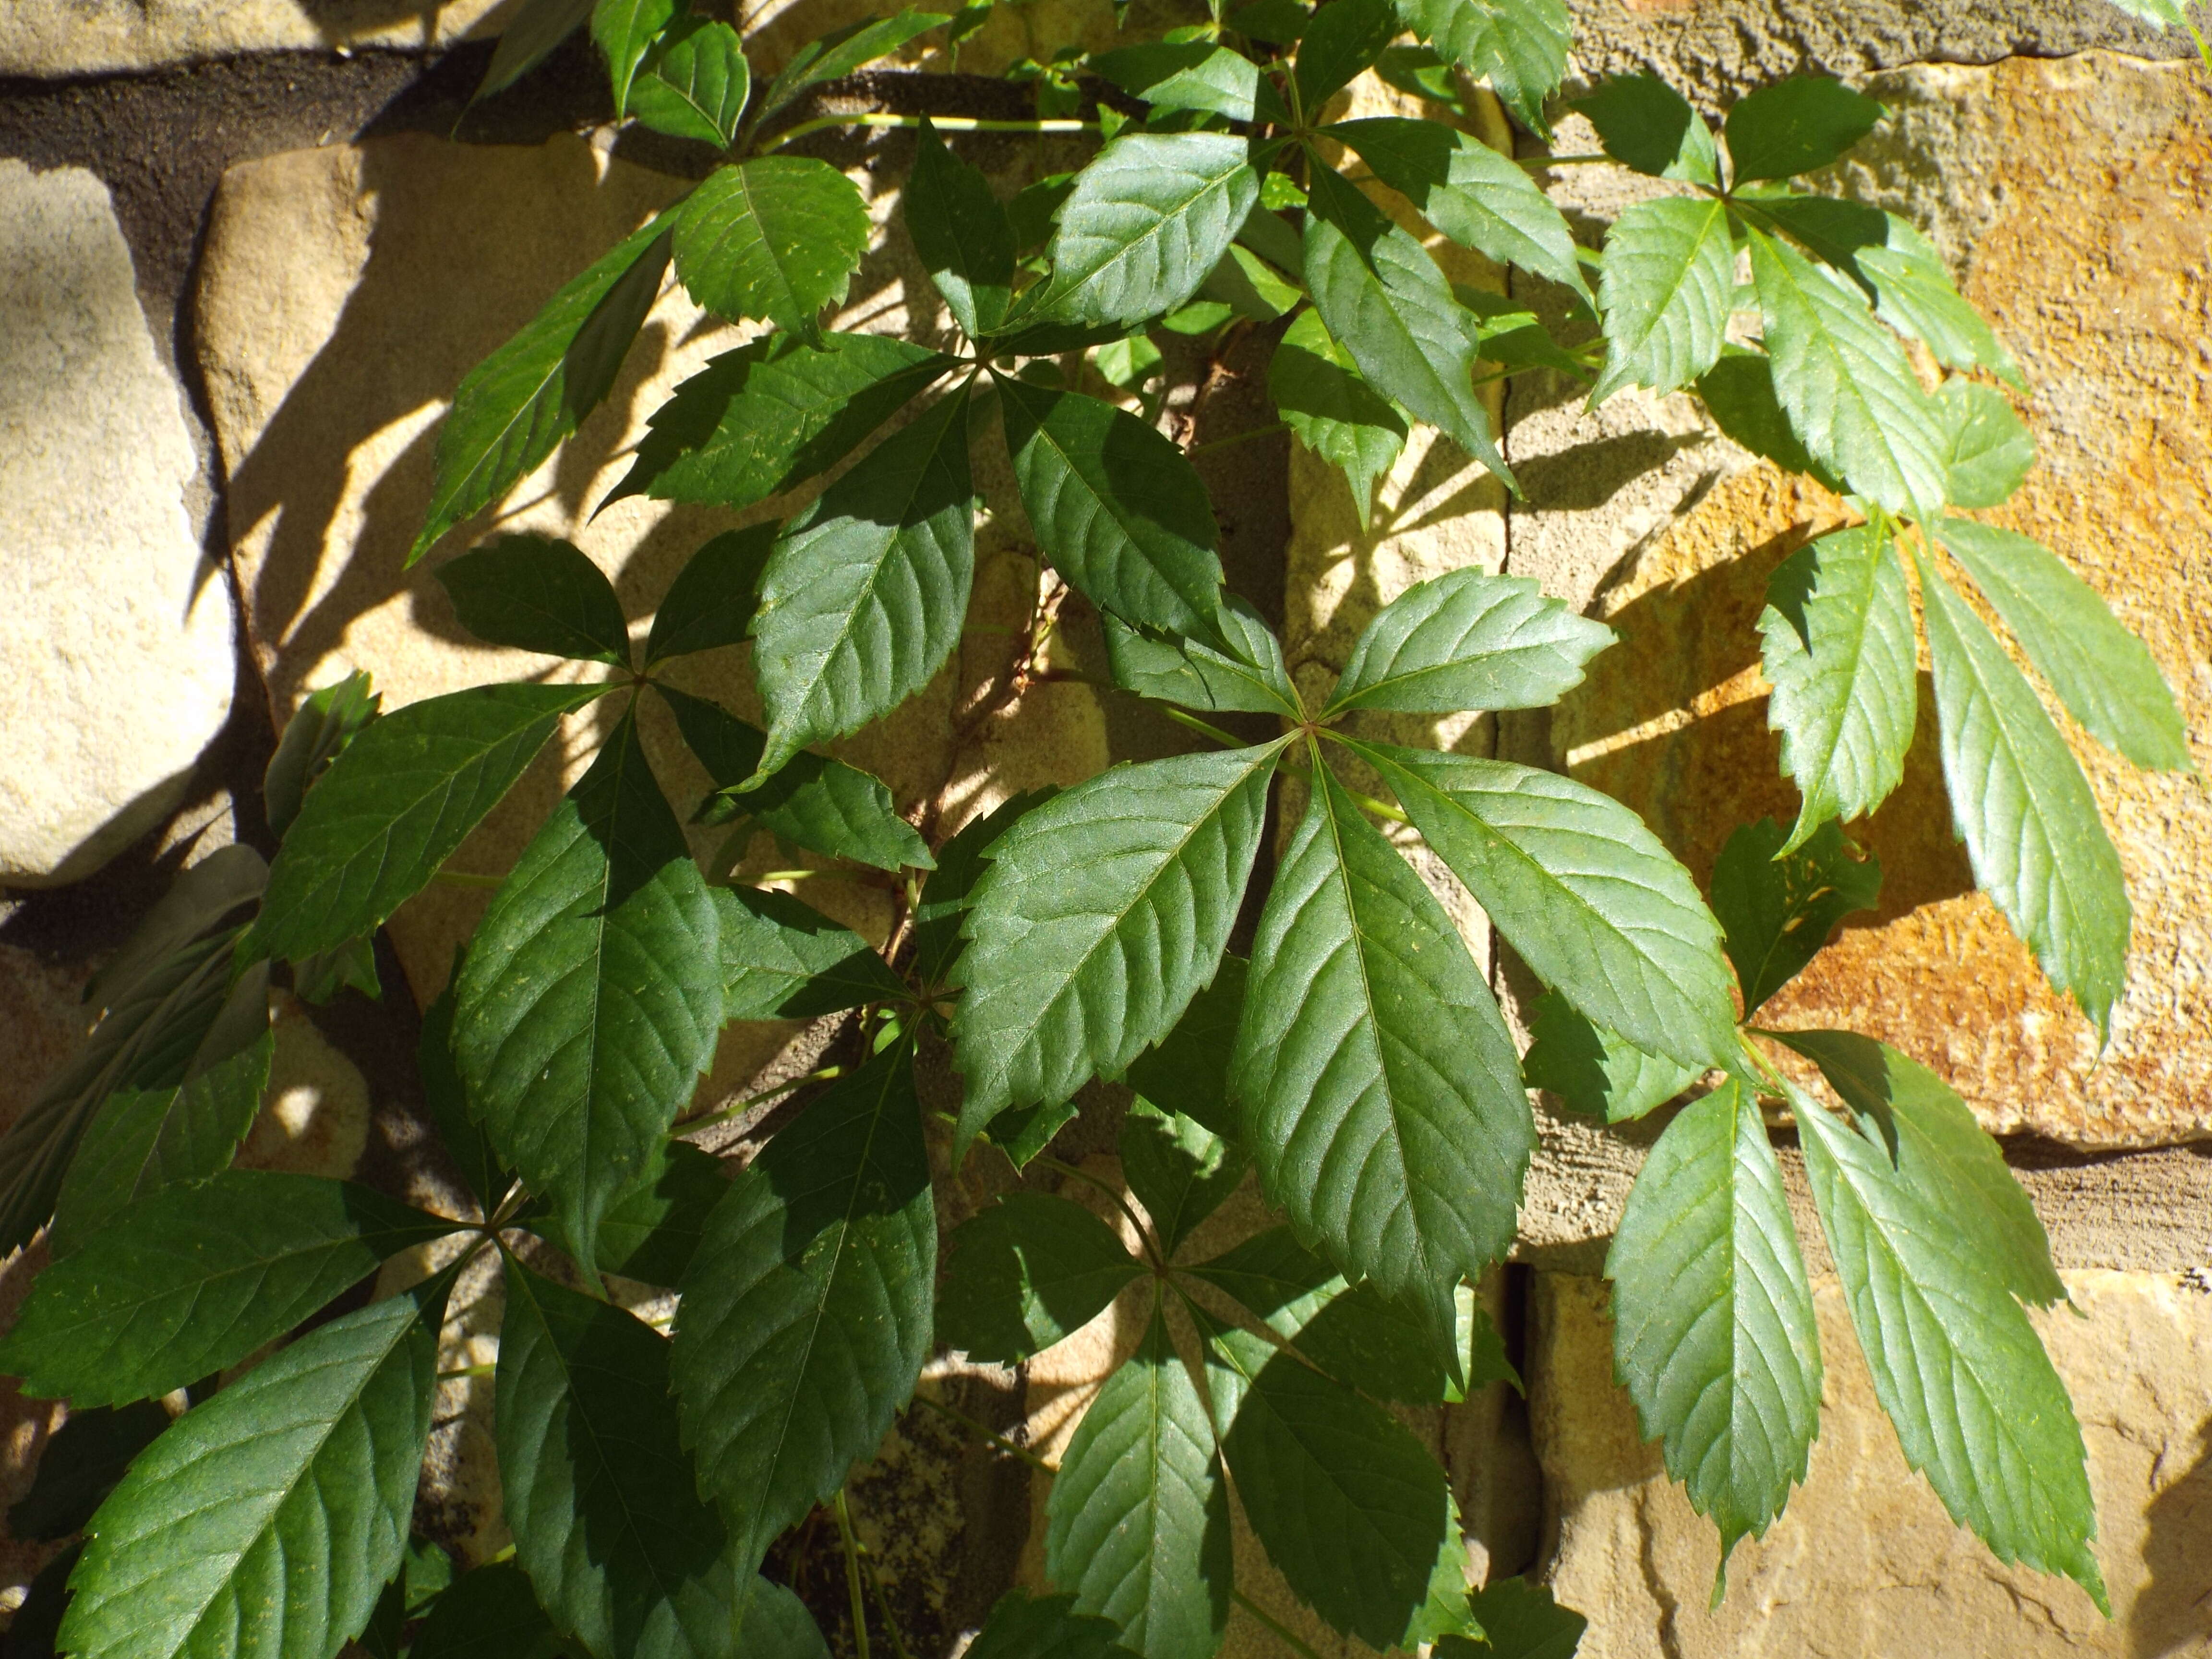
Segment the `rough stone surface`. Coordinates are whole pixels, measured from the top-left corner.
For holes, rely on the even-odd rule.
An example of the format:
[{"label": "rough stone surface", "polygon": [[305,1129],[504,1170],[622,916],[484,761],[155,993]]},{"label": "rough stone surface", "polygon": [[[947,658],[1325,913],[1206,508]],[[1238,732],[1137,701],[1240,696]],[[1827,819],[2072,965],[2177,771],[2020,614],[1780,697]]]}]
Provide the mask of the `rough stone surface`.
[{"label": "rough stone surface", "polygon": [[77,76],[133,70],[253,51],[378,46],[421,49],[447,45],[483,27],[499,27],[500,0],[23,0],[0,15],[0,74],[44,76]]},{"label": "rough stone surface", "polygon": [[1765,1537],[1738,1547],[1721,1607],[1707,1607],[1719,1553],[1716,1532],[1666,1478],[1656,1446],[1643,1444],[1629,1398],[1613,1384],[1606,1286],[1593,1278],[1539,1274],[1531,1346],[1532,1413],[1547,1486],[1547,1528],[1557,1547],[1548,1577],[1558,1595],[1591,1619],[1583,1657],[1855,1659],[1866,1654],[2166,1656],[2212,1651],[2212,1297],[2168,1275],[2073,1272],[2066,1282],[2081,1312],[2035,1316],[2082,1419],[2100,1521],[2098,1553],[2117,1614],[2108,1624],[2071,1583],[2003,1565],[1951,1521],[1923,1480],[1907,1468],[1875,1397],[1836,1282],[1814,1286],[1826,1374],[1822,1422],[1806,1483]]},{"label": "rough stone surface", "polygon": [[103,186],[80,169],[37,173],[17,161],[0,167],[0,497],[9,504],[0,542],[0,884],[40,887],[84,876],[152,826],[180,799],[193,764],[224,720],[234,678],[230,593],[222,574],[198,555],[183,502],[195,466],[176,386],[159,362],[135,291],[131,263]]}]

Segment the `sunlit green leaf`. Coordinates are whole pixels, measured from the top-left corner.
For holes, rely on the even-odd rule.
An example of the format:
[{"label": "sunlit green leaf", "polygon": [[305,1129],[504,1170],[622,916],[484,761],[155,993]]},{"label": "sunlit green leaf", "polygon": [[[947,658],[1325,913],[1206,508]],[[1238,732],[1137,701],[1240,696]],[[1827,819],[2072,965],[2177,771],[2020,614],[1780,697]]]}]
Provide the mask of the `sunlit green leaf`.
[{"label": "sunlit green leaf", "polygon": [[1559,600],[1546,597],[1534,579],[1497,575],[1471,566],[1415,585],[1380,610],[1355,642],[1323,718],[1359,708],[1437,713],[1549,706],[1582,681],[1587,659],[1614,641],[1607,625],[1580,617]]},{"label": "sunlit green leaf", "polygon": [[1269,361],[1268,388],[1280,415],[1293,434],[1319,458],[1344,471],[1363,526],[1370,519],[1373,481],[1387,475],[1402,450],[1408,432],[1405,418],[1362,378],[1352,355],[1331,337],[1317,310],[1301,311]]},{"label": "sunlit green leaf", "polygon": [[1607,232],[1599,295],[1607,329],[1607,367],[1591,396],[1598,401],[1632,384],[1664,393],[1688,384],[1711,369],[1719,359],[1735,295],[1735,254],[1724,205],[1707,198],[1670,197],[1631,204]]},{"label": "sunlit green leaf", "polygon": [[866,246],[870,228],[866,208],[856,185],[827,163],[815,158],[772,154],[720,168],[693,191],[679,210],[672,236],[677,276],[702,307],[729,319],[764,319],[793,333],[814,337],[822,308],[842,299]]},{"label": "sunlit green leaf", "polygon": [[1088,324],[1134,323],[1177,308],[1194,295],[1222,257],[1256,200],[1260,181],[1249,160],[1247,140],[1227,134],[1191,132],[1173,134],[1129,133],[1116,139],[1082,171],[1060,209],[1050,250],[1053,275],[1032,313]]},{"label": "sunlit green leaf", "polygon": [[1947,434],[1947,499],[1954,507],[1986,507],[2000,506],[2017,490],[2036,463],[2036,447],[2033,435],[2001,392],[1978,382],[1953,378],[1938,390],[1939,416]]},{"label": "sunlit green leaf", "polygon": [[1216,619],[1224,641],[1236,647],[1234,655],[1196,640],[1137,629],[1109,614],[1103,622],[1115,684],[1139,696],[1205,712],[1242,711],[1302,717],[1297,693],[1289,677],[1279,639],[1245,601],[1228,594]]},{"label": "sunlit green leaf", "polygon": [[658,131],[727,149],[733,142],[750,89],[750,71],[737,31],[727,23],[689,15],[675,21],[644,61],[629,91],[634,112],[640,121]]},{"label": "sunlit green leaf", "polygon": [[1556,991],[1548,991],[1536,1001],[1529,1023],[1532,1040],[1522,1063],[1527,1086],[1551,1091],[1569,1110],[1609,1122],[1632,1121],[1677,1097],[1700,1076],[1699,1069],[1646,1053],[1597,1024]]},{"label": "sunlit green leaf", "polygon": [[725,1014],[730,1019],[807,1018],[903,995],[904,985],[860,935],[826,918],[794,896],[769,890],[718,887],[710,890],[720,915],[720,943],[725,984]]},{"label": "sunlit green leaf", "polygon": [[992,332],[1004,319],[1011,299],[1015,261],[1014,234],[1010,220],[979,169],[953,156],[926,117],[922,124],[915,167],[901,200],[909,233],[929,274],[961,329],[973,339]]}]

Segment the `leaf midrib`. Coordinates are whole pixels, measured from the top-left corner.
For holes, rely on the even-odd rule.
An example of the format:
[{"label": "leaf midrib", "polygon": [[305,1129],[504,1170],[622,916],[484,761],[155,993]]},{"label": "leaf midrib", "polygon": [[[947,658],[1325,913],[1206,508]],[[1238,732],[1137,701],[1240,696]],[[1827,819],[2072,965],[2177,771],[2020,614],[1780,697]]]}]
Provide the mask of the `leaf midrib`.
[{"label": "leaf midrib", "polygon": [[[1194,205],[1209,193],[1224,188],[1236,177],[1238,169],[1250,166],[1247,159],[1218,175],[1192,174],[1201,181],[1196,189],[1166,210],[1153,210],[1150,204],[1137,204],[1155,213],[1152,223],[1137,237],[1118,245],[1117,248],[1078,281],[1050,298],[1045,309],[1064,310],[1070,301],[1097,284],[1109,272],[1124,269],[1140,247],[1146,247],[1162,235],[1168,222],[1188,216]],[[1086,232],[1099,242],[1110,240]],[[1125,198],[1119,204],[1129,205]]]}]

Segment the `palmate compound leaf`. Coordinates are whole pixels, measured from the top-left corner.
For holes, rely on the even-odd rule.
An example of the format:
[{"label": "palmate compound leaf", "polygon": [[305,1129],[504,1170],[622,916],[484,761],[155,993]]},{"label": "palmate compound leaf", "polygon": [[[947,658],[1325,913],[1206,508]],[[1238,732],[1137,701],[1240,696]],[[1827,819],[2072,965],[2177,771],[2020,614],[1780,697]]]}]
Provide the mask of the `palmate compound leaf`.
[{"label": "palmate compound leaf", "polygon": [[1682,1093],[1700,1074],[1700,1069],[1648,1054],[1595,1024],[1559,992],[1547,990],[1537,1001],[1529,1021],[1532,1041],[1522,1060],[1522,1075],[1528,1088],[1551,1091],[1569,1110],[1609,1122],[1626,1122],[1644,1115]]},{"label": "palmate compound leaf", "polygon": [[1442,1328],[1455,1285],[1501,1255],[1513,1237],[1520,1185],[1535,1135],[1514,1048],[1492,995],[1440,903],[1315,757],[1316,781],[1306,816],[1283,855],[1259,928],[1230,1081],[1265,1195],[1347,1272],[1370,1279],[1386,1297],[1419,1304]]},{"label": "palmate compound leaf", "polygon": [[1605,1268],[1613,1283],[1616,1371],[1635,1402],[1644,1436],[1662,1440],[1668,1474],[1685,1483],[1692,1504],[1720,1528],[1722,1566],[1743,1535],[1760,1536],[1785,1504],[1791,1485],[1802,1482],[1819,1419],[1822,1370],[1812,1296],[1777,1160],[1755,1097],[1734,1079],[1677,1115],[1657,1140],[1630,1195]]},{"label": "palmate compound leaf", "polygon": [[1445,58],[1459,64],[1475,80],[1486,81],[1521,125],[1541,137],[1549,134],[1542,105],[1564,79],[1572,34],[1571,17],[1563,0],[1398,0],[1398,11],[1405,26]]},{"label": "palmate compound leaf", "polygon": [[839,1487],[854,1460],[873,1451],[912,1390],[930,1346],[937,1225],[909,1052],[896,1043],[831,1088],[778,1134],[737,1179],[713,1216],[682,1286],[672,1361],[686,1443],[697,1458],[702,1486],[722,1507],[741,1568],[750,1570],[773,1537]]},{"label": "palmate compound leaf", "polygon": [[1920,586],[1941,724],[1943,771],[1954,819],[1979,884],[2033,952],[2054,988],[2071,994],[2103,1036],[2109,1036],[2110,1010],[2124,988],[2132,915],[2122,867],[2081,769],[2031,685],[1988,628],[1942,575],[1923,561]]},{"label": "palmate compound leaf", "polygon": [[1818,169],[1844,156],[1888,113],[1886,106],[1833,78],[1800,76],[1756,89],[1735,103],[1723,124],[1735,183],[1784,179]]},{"label": "palmate compound leaf", "polygon": [[[672,1288],[679,1283],[703,1233],[708,1217],[727,1189],[729,1176],[718,1158],[690,1142],[674,1139],[665,1142],[646,1182],[626,1194],[604,1218],[598,1236],[598,1265],[601,1272],[650,1285]],[[567,1249],[557,1218],[549,1215],[532,1219],[531,1229],[549,1243]]]},{"label": "palmate compound leaf", "polygon": [[444,1275],[427,1286],[342,1316],[294,1342],[184,1416],[141,1456],[92,1519],[90,1541],[70,1580],[75,1594],[60,1633],[63,1650],[92,1659],[324,1659],[363,1628],[406,1547],[435,1384],[436,1336],[447,1281]]},{"label": "palmate compound leaf", "polygon": [[709,890],[718,913],[725,1018],[750,1020],[814,1017],[875,1001],[900,1000],[906,994],[903,983],[860,935],[828,919],[793,895],[770,890],[717,886]]},{"label": "palmate compound leaf", "polygon": [[294,961],[340,945],[375,928],[424,885],[526,769],[563,715],[581,708],[611,689],[592,684],[489,684],[412,703],[380,717],[360,732],[308,794],[269,872],[269,886],[248,947]]},{"label": "palmate compound leaf", "polygon": [[989,334],[1004,320],[1011,299],[1016,253],[1012,224],[980,170],[952,155],[927,116],[922,120],[915,166],[901,200],[909,234],[935,286],[961,330],[972,339]]},{"label": "palmate compound leaf", "polygon": [[627,112],[629,90],[641,64],[663,32],[677,16],[683,0],[597,0],[592,9],[591,35],[607,62],[616,117],[619,120]]},{"label": "palmate compound leaf", "polygon": [[1145,1272],[1111,1228],[1086,1208],[1052,1194],[1016,1191],[980,1212],[953,1232],[947,1285],[938,1308],[938,1336],[977,1361],[1016,1364],[1069,1336],[1104,1310],[1120,1291]]},{"label": "palmate compound leaf", "polygon": [[1109,659],[1115,684],[1139,696],[1205,712],[1244,711],[1302,718],[1299,696],[1289,676],[1279,639],[1246,601],[1229,593],[1215,618],[1225,643],[1234,647],[1235,655],[1188,637],[1146,633],[1108,615],[1103,619]]},{"label": "palmate compound leaf", "polygon": [[1478,351],[1467,314],[1455,299],[1449,282],[1419,241],[1390,222],[1360,191],[1330,168],[1316,167],[1304,234],[1302,271],[1330,336],[1345,348],[1374,390],[1449,434],[1470,457],[1510,485],[1513,479],[1493,439],[1489,410],[1472,382]]},{"label": "palmate compound leaf", "polygon": [[1856,273],[1875,289],[1877,314],[1902,332],[1925,343],[1941,363],[1961,370],[1985,369],[2024,392],[2027,384],[2016,362],[1978,311],[1960,295],[1940,252],[1913,227],[1895,215],[1886,215],[1882,242],[1856,251],[1850,264]]},{"label": "palmate compound leaf", "polygon": [[771,775],[808,744],[850,732],[890,710],[923,687],[949,657],[964,623],[974,571],[975,500],[969,461],[968,396],[963,389],[927,410],[840,478],[782,534],[764,570],[754,630],[756,672],[769,720],[768,749],[757,775]]},{"label": "palmate compound leaf", "polygon": [[646,59],[630,89],[637,119],[655,131],[726,149],[732,143],[750,89],[750,70],[737,31],[727,23],[696,15],[676,19]]},{"label": "palmate compound leaf", "polygon": [[454,1231],[458,1224],[424,1213],[362,1187],[309,1176],[227,1170],[204,1182],[159,1190],[39,1277],[15,1325],[0,1346],[0,1364],[32,1398],[66,1398],[78,1407],[112,1405],[159,1396],[236,1364],[374,1272],[390,1255]]},{"label": "palmate compound leaf", "polygon": [[1824,823],[1794,851],[1784,855],[1784,832],[1771,818],[1735,830],[1716,861],[1711,888],[1711,908],[1725,929],[1727,951],[1736,974],[1747,1019],[1813,959],[1845,915],[1873,908],[1879,900],[1882,875],[1880,861],[1870,854],[1861,857],[1832,820]]},{"label": "palmate compound leaf", "polygon": [[1913,733],[1917,708],[1917,630],[1905,574],[1887,535],[1872,526],[1834,532],[1805,546],[1784,561],[1769,580],[1766,607],[1759,618],[1763,672],[1771,687],[1768,725],[1782,735],[1782,770],[1796,781],[1803,799],[1799,816],[1782,853],[1795,851],[1824,822],[1856,818],[1873,811],[1899,784]]},{"label": "palmate compound leaf", "polygon": [[724,1014],[716,907],[642,751],[634,715],[626,715],[588,769],[525,850],[480,923],[457,981],[453,1049],[473,1112],[502,1158],[556,1208],[568,1237],[590,1275],[600,1218],[646,1176],[661,1139],[711,1059]]},{"label": "palmate compound leaf", "polygon": [[1117,767],[1062,793],[1024,817],[997,842],[962,931],[969,943],[956,972],[963,993],[951,1022],[958,1064],[967,1082],[958,1133],[963,1146],[1006,1108],[1064,1101],[1095,1073],[1116,1074],[1172,1029],[1199,989],[1212,981],[1242,901],[1262,831],[1268,781],[1288,738],[1261,746]]},{"label": "palmate compound leaf", "polygon": [[1735,257],[1726,209],[1720,201],[1702,196],[1667,198],[1632,204],[1607,233],[1600,289],[1608,340],[1606,367],[1591,396],[1597,402],[1632,384],[1664,394],[1692,383],[1719,360],[1735,289]]},{"label": "palmate compound leaf", "polygon": [[554,538],[520,535],[497,538],[439,567],[434,574],[445,589],[464,628],[481,641],[538,653],[627,667],[630,659],[628,628],[619,599],[604,573],[572,544]]},{"label": "palmate compound leaf", "polygon": [[1413,713],[1443,713],[1548,706],[1582,681],[1587,659],[1614,641],[1611,629],[1545,596],[1534,579],[1502,576],[1470,567],[1419,583],[1382,608],[1356,641],[1322,719],[1359,708]]},{"label": "palmate compound leaf", "polygon": [[1808,1097],[1792,1090],[1808,1179],[1878,1398],[1893,1424],[1908,1465],[1925,1474],[1954,1520],[1972,1528],[2001,1559],[2075,1577],[2104,1611],[2110,1605],[2092,1547],[2096,1522],[2081,1435],[2065,1389],[2026,1316],[1991,1265],[1988,1238],[1964,1225],[1954,1202],[1925,1193],[1899,1175],[1878,1133],[1855,1133]]},{"label": "palmate compound leaf", "polygon": [[762,319],[811,340],[818,336],[818,313],[842,298],[867,245],[868,215],[857,187],[828,162],[808,157],[768,154],[716,170],[678,208],[672,246],[678,276],[701,307],[728,319]]},{"label": "palmate compound leaf", "polygon": [[1206,1405],[1170,1337],[1157,1297],[1145,1337],[1133,1355],[1113,1372],[1083,1417],[1060,1463],[1046,1504],[1045,1571],[1052,1583],[1075,1591],[1077,1609],[1108,1618],[1121,1627],[1121,1645],[1145,1659],[1209,1659],[1221,1642],[1230,1610],[1232,1571],[1229,1503]]},{"label": "palmate compound leaf", "polygon": [[1401,453],[1407,435],[1407,421],[1392,404],[1362,378],[1350,353],[1330,337],[1318,311],[1309,308],[1299,313],[1270,359],[1268,389],[1289,430],[1312,453],[1344,472],[1363,526],[1370,521],[1374,481],[1387,475]]},{"label": "palmate compound leaf", "polygon": [[1735,1020],[1719,927],[1686,872],[1630,809],[1572,780],[1510,763],[1376,744],[1349,745],[1377,769],[1425,841],[1474,897],[1538,976],[1600,1024],[1646,1052],[1697,1066],[1725,1065],[1735,1053]]},{"label": "palmate compound leaf", "polygon": [[1226,133],[1127,134],[1114,140],[1081,172],[1061,208],[1049,252],[1054,275],[1029,316],[1083,324],[1133,324],[1178,308],[1192,297],[1220,261],[1257,199],[1260,180],[1249,159],[1249,141]]}]

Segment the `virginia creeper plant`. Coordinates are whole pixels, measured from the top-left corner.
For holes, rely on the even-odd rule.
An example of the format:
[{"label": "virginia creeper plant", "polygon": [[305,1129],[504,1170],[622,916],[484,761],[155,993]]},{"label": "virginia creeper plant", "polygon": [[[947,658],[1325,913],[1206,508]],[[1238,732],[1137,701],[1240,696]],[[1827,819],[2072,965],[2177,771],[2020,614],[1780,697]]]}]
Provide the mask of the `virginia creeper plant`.
[{"label": "virginia creeper plant", "polygon": [[[2057,555],[1973,516],[2018,489],[2033,462],[2018,367],[1914,227],[1798,182],[1848,155],[1882,106],[1835,80],[1793,80],[1745,96],[1717,130],[1655,78],[1595,86],[1577,104],[1605,154],[1516,161],[1437,120],[1331,118],[1348,82],[1368,71],[1462,107],[1477,82],[1538,141],[1567,67],[1562,0],[1271,0],[1021,72],[1031,122],[806,114],[808,90],[988,13],[905,12],[811,42],[756,82],[738,32],[676,0],[532,0],[501,38],[488,91],[588,24],[621,118],[709,148],[720,162],[459,384],[420,559],[543,464],[609,389],[649,308],[672,278],[709,313],[766,325],[657,410],[617,494],[748,509],[825,477],[794,515],[714,536],[661,597],[641,647],[600,569],[542,537],[496,537],[435,568],[480,640],[600,665],[581,684],[495,684],[387,711],[360,676],[313,694],[267,772],[271,864],[242,846],[187,869],[90,992],[106,1014],[83,1049],[0,1143],[0,1243],[52,1253],[0,1356],[33,1395],[70,1403],[14,1525],[73,1538],[18,1626],[87,1659],[799,1658],[827,1651],[806,1605],[759,1569],[818,1505],[848,1550],[855,1641],[875,1565],[853,1540],[849,1476],[873,1455],[933,1352],[1018,1364],[1124,1298],[1139,1333],[1050,1474],[1043,1558],[1053,1594],[1000,1603],[975,1658],[1206,1659],[1235,1607],[1310,1652],[1236,1579],[1237,1509],[1291,1594],[1378,1650],[1563,1655],[1582,1620],[1515,1579],[1475,1588],[1442,1467],[1392,1411],[1515,1379],[1474,1282],[1510,1249],[1540,1089],[1617,1124],[1669,1108],[1608,1258],[1620,1380],[1728,1559],[1802,1480],[1821,1395],[1812,1295],[1773,1140],[1791,1126],[1859,1341],[1908,1461],[2004,1561],[2078,1580],[2103,1605],[2083,1443],[2027,1310],[2065,1300],[2042,1230],[1992,1142],[1932,1072],[1872,1038],[1759,1022],[1844,916],[1875,903],[1881,872],[1844,837],[1898,785],[1931,668],[1942,760],[1978,884],[2101,1033],[2122,994],[2130,933],[2120,865],[2046,691],[2089,737],[2147,769],[2190,766],[2175,701],[2145,649]],[[1412,428],[1425,423],[1512,487],[1481,386],[1550,368],[1620,390],[1691,391],[1729,437],[1834,489],[1855,520],[1776,570],[1759,619],[1796,822],[1741,829],[1708,892],[1622,805],[1565,776],[1375,737],[1371,712],[1402,717],[1544,708],[1613,641],[1532,581],[1473,569],[1426,581],[1386,605],[1317,700],[1257,611],[1225,589],[1208,493],[1146,392],[1164,331],[1276,341],[1268,381],[1284,425],[1342,471],[1364,520]],[[568,715],[614,705],[597,754],[493,895],[445,993],[428,1008],[421,1073],[430,1113],[475,1206],[433,1215],[353,1183],[234,1169],[271,1054],[271,973],[317,999],[376,991],[374,933],[440,873]],[[1094,607],[1122,691],[1175,709],[1210,745],[1018,797],[933,846],[878,781],[823,750],[889,714],[943,669],[965,625],[978,510],[971,446],[1004,446],[1041,578]],[[447,1297],[464,1267],[495,1252],[505,1276],[495,1437],[512,1557],[458,1573],[410,1530]],[[855,185],[795,147],[817,128],[917,126],[895,233],[911,239],[957,343],[827,327],[872,235]],[[696,856],[640,741],[638,704],[658,700],[715,784],[692,821],[872,871],[900,896],[881,949],[787,894]],[[799,1109],[733,1176],[689,1139],[694,1092],[729,1021],[837,1016],[845,1057],[806,1083]],[[1455,288],[1346,168],[1355,159],[1448,238],[1562,290],[1598,343],[1569,349],[1529,310]],[[1524,1055],[1489,981],[1402,848],[1415,836],[1476,901],[1542,988]],[[1089,133],[1090,161],[1003,202],[939,128]],[[1667,183],[1585,249],[1535,180],[1565,162],[1606,162]],[[1047,1150],[1094,1078],[1130,1095],[1118,1146],[1127,1188],[1086,1190]],[[680,656],[749,651],[765,726],[662,677]],[[939,1241],[932,1149],[991,1162],[1005,1193]],[[431,1277],[335,1317],[317,1317],[410,1247],[454,1240]],[[1249,1178],[1276,1223],[1222,1252],[1193,1248],[1198,1225]],[[916,1055],[947,1041],[964,1091],[955,1114],[925,1115]],[[611,1299],[609,1278],[678,1291],[672,1335]],[[522,1235],[567,1255],[562,1283],[516,1254]],[[1239,742],[1214,721],[1271,716],[1273,736]],[[1262,860],[1270,802],[1285,779],[1284,836]]]}]

